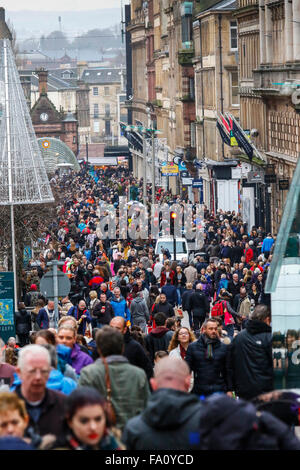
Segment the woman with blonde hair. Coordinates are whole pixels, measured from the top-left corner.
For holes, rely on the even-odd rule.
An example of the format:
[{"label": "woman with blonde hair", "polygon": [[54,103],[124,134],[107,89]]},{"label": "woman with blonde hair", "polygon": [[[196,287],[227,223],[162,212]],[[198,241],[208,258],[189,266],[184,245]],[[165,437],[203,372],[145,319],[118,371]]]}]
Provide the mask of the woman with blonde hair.
[{"label": "woman with blonde hair", "polygon": [[98,295],[96,291],[95,290],[91,290],[89,293],[90,301],[88,309],[91,315],[92,321],[92,328],[95,328],[97,325],[97,318],[94,314],[94,311],[96,307],[100,302],[99,298],[98,300]]},{"label": "woman with blonde hair", "polygon": [[168,350],[170,357],[180,357],[185,360],[188,345],[197,340],[193,332],[186,327],[181,327],[175,331],[169,345]]},{"label": "woman with blonde hair", "polygon": [[[180,358],[183,360],[185,359],[187,350],[189,345],[195,341],[196,341],[196,337],[192,331],[186,327],[180,327],[174,333],[169,345],[168,350],[170,358]],[[189,391],[190,393],[193,388],[194,380],[194,376],[192,372],[190,384]]]}]

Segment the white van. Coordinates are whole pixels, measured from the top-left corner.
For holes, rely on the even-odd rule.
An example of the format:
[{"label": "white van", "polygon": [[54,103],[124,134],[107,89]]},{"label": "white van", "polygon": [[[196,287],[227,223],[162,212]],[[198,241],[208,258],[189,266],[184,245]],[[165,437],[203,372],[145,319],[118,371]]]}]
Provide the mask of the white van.
[{"label": "white van", "polygon": [[[171,260],[175,259],[174,258],[173,246],[173,238],[171,237],[162,237],[157,240],[155,250],[155,255],[159,255],[161,262],[163,259],[163,254],[162,250],[168,249],[171,255]],[[184,258],[190,259],[189,258],[189,252],[187,240],[184,238],[176,238],[176,261],[180,261]]]}]

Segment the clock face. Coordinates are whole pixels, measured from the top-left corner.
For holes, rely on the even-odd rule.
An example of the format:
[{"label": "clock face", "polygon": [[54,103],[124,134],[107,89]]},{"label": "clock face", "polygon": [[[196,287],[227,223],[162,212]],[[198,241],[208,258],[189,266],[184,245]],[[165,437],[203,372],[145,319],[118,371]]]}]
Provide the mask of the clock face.
[{"label": "clock face", "polygon": [[49,117],[47,113],[43,113],[40,115],[40,119],[44,122],[45,122],[47,121]]}]

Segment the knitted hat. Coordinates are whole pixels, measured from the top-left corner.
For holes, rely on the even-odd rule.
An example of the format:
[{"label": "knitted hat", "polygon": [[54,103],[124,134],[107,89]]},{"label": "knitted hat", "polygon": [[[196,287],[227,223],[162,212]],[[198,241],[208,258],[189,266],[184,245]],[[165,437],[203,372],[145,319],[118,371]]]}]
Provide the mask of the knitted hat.
[{"label": "knitted hat", "polygon": [[37,291],[37,285],[35,284],[31,284],[30,289],[32,291]]}]

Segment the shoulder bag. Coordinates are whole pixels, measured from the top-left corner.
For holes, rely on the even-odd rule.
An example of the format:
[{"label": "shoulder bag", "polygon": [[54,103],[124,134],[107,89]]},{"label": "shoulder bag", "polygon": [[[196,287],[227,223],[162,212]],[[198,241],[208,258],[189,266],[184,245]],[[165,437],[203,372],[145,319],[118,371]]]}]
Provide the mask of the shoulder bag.
[{"label": "shoulder bag", "polygon": [[107,414],[111,425],[115,425],[116,423],[116,416],[115,411],[113,407],[111,396],[111,387],[109,371],[108,365],[106,359],[103,357],[101,358],[105,368],[105,379],[107,396],[106,409]]}]

